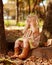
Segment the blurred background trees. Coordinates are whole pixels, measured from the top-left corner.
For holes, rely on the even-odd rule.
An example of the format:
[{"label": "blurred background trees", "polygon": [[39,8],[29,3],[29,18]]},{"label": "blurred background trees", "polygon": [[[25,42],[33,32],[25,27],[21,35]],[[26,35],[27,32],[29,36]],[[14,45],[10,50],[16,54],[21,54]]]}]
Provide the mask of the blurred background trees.
[{"label": "blurred background trees", "polygon": [[[5,22],[7,19],[9,22],[8,21],[8,25],[10,21],[11,23],[11,21],[8,20],[11,20],[14,22],[14,21],[16,22],[12,25],[16,25],[18,21],[19,22],[22,22],[26,19],[27,15],[32,14],[33,14],[37,13],[40,18],[44,19],[45,18],[45,14],[46,4],[46,0],[7,0],[7,3],[4,4],[4,16]],[[5,0],[3,0],[3,1],[4,1]]]}]

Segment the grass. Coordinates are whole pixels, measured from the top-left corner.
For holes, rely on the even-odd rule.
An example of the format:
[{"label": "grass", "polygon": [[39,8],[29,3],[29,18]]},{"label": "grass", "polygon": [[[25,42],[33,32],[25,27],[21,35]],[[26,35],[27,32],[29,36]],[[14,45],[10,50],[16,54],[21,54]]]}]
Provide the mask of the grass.
[{"label": "grass", "polygon": [[4,25],[7,26],[25,26],[25,21],[21,21],[17,23],[16,24],[16,20],[4,20]]},{"label": "grass", "polygon": [[25,26],[25,22],[23,21],[21,22],[19,22],[15,25],[20,26]]},{"label": "grass", "polygon": [[5,26],[9,26],[16,25],[16,21],[14,20],[4,20],[4,24]]}]

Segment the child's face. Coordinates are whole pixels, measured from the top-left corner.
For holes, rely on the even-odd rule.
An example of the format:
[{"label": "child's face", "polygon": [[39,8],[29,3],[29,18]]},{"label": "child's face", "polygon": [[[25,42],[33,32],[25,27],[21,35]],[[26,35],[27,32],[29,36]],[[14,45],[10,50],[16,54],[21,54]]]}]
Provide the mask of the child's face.
[{"label": "child's face", "polygon": [[27,19],[27,25],[29,25],[32,31],[35,32],[38,27],[37,17],[33,16],[29,17]]},{"label": "child's face", "polygon": [[36,26],[34,25],[37,25],[38,21],[37,23],[37,17],[33,16],[29,16],[27,19],[27,24],[30,24],[30,26],[32,25]]},{"label": "child's face", "polygon": [[37,22],[38,23],[36,18],[34,17],[32,17],[30,21],[32,21],[29,23],[35,26],[37,26]]},{"label": "child's face", "polygon": [[34,17],[33,16],[30,20],[30,27],[33,33],[34,32],[38,29],[38,23],[36,18]]}]

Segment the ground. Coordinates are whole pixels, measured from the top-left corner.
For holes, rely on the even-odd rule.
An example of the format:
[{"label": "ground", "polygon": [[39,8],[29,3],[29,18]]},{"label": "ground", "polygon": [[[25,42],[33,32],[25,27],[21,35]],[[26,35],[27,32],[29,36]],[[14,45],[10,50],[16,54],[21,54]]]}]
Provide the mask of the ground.
[{"label": "ground", "polygon": [[[28,58],[24,60],[18,59],[17,57],[16,59],[10,59],[10,56],[13,55],[13,52],[11,51],[8,52],[8,54],[5,57],[4,54],[0,54],[0,65],[52,65],[52,46],[49,46],[49,47],[39,47],[30,51]],[[5,28],[6,37],[7,41],[9,41],[9,42],[14,42],[19,36],[20,35],[20,38],[23,34],[22,34],[22,31],[24,28],[22,26],[21,28],[18,28],[18,27],[7,27],[7,28]],[[10,30],[10,29],[12,29]],[[21,28],[22,28],[22,29]],[[15,34],[15,35],[14,35]],[[18,35],[18,36],[17,35]],[[13,39],[14,38],[14,39]]]},{"label": "ground", "polygon": [[[22,60],[18,58],[14,59],[10,59],[10,54],[11,56],[13,52],[8,52],[8,55],[4,56],[5,55],[0,54],[0,65],[11,65],[11,64],[14,65],[52,65],[52,47],[41,47],[43,48],[39,47],[38,48],[31,50],[31,54],[32,53],[27,59]],[[3,64],[3,63],[4,63],[5,64]]]}]

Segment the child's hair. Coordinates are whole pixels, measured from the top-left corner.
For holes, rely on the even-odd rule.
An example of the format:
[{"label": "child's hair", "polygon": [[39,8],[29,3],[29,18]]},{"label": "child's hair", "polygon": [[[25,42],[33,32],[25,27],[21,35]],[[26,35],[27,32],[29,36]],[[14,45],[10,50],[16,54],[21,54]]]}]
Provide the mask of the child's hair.
[{"label": "child's hair", "polygon": [[30,18],[30,21],[33,17],[34,19],[34,23],[36,19],[36,23],[38,24],[38,16],[36,14],[34,15],[31,14],[27,16],[27,20],[26,20],[27,22]]}]

